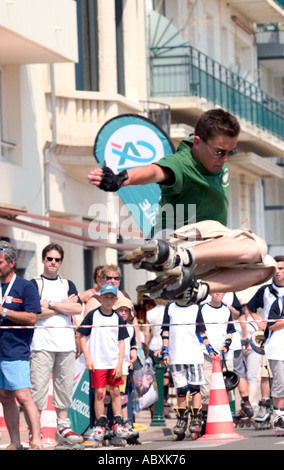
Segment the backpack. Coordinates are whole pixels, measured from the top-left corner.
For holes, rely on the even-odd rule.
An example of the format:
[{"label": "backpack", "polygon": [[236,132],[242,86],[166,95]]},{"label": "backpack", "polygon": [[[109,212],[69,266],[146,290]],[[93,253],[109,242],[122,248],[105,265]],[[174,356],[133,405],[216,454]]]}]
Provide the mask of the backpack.
[{"label": "backpack", "polygon": [[[42,276],[37,276],[39,277],[35,277],[34,280],[37,286],[39,295],[41,299],[41,297],[43,288],[43,281],[44,283]],[[69,283],[68,279],[64,278],[61,278],[59,275],[59,277],[61,281],[64,285],[66,289],[66,290],[68,294],[69,288]]]}]

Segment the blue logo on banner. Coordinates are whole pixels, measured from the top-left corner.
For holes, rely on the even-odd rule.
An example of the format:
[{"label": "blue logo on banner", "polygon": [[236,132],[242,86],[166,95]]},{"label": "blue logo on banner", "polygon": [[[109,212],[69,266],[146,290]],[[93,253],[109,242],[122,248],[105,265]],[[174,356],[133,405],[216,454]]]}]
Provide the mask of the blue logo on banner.
[{"label": "blue logo on banner", "polygon": [[[167,155],[175,152],[174,147],[170,140],[163,130],[150,120],[141,116],[130,114],[118,116],[106,122],[97,135],[94,146],[94,155],[98,163],[102,166],[104,162],[116,173],[136,167],[141,167],[155,162]],[[146,237],[149,234],[153,225],[155,225],[155,216],[151,207],[157,207],[160,196],[160,188],[158,184],[149,184],[144,186],[132,186],[121,188],[118,192],[119,196],[127,207],[135,207],[139,210],[129,211]]]}]

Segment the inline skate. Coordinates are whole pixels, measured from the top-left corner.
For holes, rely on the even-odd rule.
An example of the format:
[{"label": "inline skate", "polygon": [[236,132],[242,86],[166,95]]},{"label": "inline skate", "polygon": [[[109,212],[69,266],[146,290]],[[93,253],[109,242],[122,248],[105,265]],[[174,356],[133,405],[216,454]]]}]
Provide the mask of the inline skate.
[{"label": "inline skate", "polygon": [[146,284],[138,286],[136,290],[142,294],[149,294],[154,298],[161,298],[171,301],[177,301],[183,305],[191,305],[195,303],[199,303],[206,298],[209,292],[209,288],[208,284],[197,280],[193,271],[194,259],[191,250],[177,247],[176,243],[170,244],[163,240],[151,240],[141,247],[125,255],[119,259],[122,263],[131,264],[137,269],[141,268],[158,274],[157,278],[146,282]]},{"label": "inline skate", "polygon": [[274,418],[273,427],[277,436],[284,436],[284,408],[279,408],[281,409],[274,410]]},{"label": "inline skate", "polygon": [[242,428],[245,426],[250,428],[253,423],[253,419],[252,421],[253,414],[253,410],[250,402],[242,400],[241,403],[241,408],[239,412],[234,416],[233,420],[235,427],[240,426],[238,427]]},{"label": "inline skate", "polygon": [[124,426],[122,416],[120,415],[115,415],[113,420],[113,424],[109,433],[108,434],[107,439],[110,445],[116,446],[117,447],[121,447],[119,446],[125,447],[127,443],[127,440],[130,434],[126,427]]},{"label": "inline skate", "polygon": [[190,436],[192,440],[195,440],[201,437],[202,429],[202,412],[201,408],[197,408],[191,407],[190,414],[190,420],[188,429],[189,431]]},{"label": "inline skate", "polygon": [[103,445],[108,445],[107,432],[108,421],[107,416],[103,415],[100,415],[98,419],[95,421],[95,425],[93,429],[93,436],[92,434],[93,440],[93,447],[96,448]]},{"label": "inline skate", "polygon": [[129,418],[124,418],[123,420],[123,424],[129,433],[129,434],[127,438],[127,443],[131,445],[139,445],[141,444],[141,440],[139,438],[139,432],[134,429],[133,428],[131,421]]},{"label": "inline skate", "polygon": [[68,418],[65,420],[58,419],[56,434],[56,441],[59,443],[55,446],[55,450],[84,450],[84,445],[82,444],[83,440],[82,436],[72,431],[71,426],[70,420]]},{"label": "inline skate", "polygon": [[131,252],[126,254],[120,258],[120,262],[127,264],[132,264],[135,269],[144,269],[158,273],[164,271],[175,268],[177,266],[185,266],[190,267],[194,264],[193,256],[191,250],[180,248],[175,244],[170,244],[163,240],[154,239],[147,242],[141,247]]},{"label": "inline skate", "polygon": [[257,414],[254,418],[254,425],[255,429],[260,430],[271,429],[272,427],[271,420],[271,416],[270,399],[261,399],[259,403],[259,409]]},{"label": "inline skate", "polygon": [[178,408],[176,409],[177,415],[177,422],[173,429],[173,439],[174,441],[178,441],[182,440],[186,437],[188,437],[187,429],[188,419],[188,415],[189,411],[188,408]]}]

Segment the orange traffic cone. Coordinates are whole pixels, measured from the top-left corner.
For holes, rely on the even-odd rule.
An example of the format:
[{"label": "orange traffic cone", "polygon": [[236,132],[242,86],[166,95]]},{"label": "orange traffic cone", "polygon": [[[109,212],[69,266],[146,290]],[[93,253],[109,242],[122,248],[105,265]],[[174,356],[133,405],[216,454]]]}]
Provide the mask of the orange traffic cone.
[{"label": "orange traffic cone", "polygon": [[48,398],[47,407],[42,411],[41,416],[41,426],[42,442],[43,446],[54,446],[58,444],[56,440],[57,418],[55,408],[52,403],[53,397],[53,388],[52,377],[49,385]]},{"label": "orange traffic cone", "polygon": [[210,388],[208,411],[205,435],[196,440],[219,440],[240,439],[244,437],[236,433],[233,422],[227,392],[225,386],[221,365],[220,359],[214,357],[213,359],[211,383]]}]

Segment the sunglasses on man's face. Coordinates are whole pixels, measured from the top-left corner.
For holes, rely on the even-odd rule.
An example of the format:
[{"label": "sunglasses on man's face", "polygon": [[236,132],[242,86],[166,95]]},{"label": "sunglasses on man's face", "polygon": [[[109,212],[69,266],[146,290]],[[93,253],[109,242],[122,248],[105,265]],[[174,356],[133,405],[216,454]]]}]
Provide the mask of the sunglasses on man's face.
[{"label": "sunglasses on man's face", "polygon": [[113,279],[117,281],[121,280],[120,279],[120,277],[118,276],[106,276],[106,280],[109,281]]},{"label": "sunglasses on man's face", "polygon": [[46,257],[46,260],[50,262],[54,261],[53,260],[57,262],[58,263],[63,259],[59,258],[51,257]]}]

